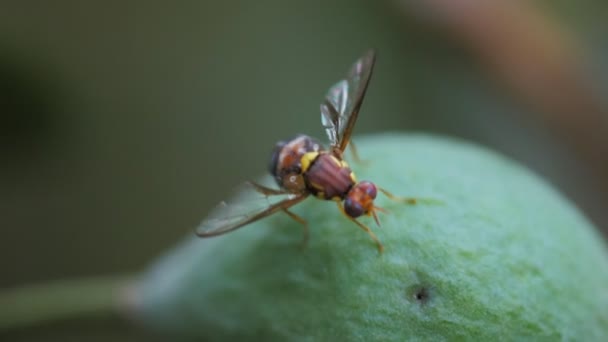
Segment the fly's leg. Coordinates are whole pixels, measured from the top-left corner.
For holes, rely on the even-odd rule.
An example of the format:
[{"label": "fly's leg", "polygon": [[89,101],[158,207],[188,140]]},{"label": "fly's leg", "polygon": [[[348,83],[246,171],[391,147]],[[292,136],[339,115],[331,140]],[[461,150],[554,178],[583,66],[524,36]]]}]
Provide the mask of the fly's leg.
[{"label": "fly's leg", "polygon": [[288,193],[285,190],[268,188],[269,187],[264,186],[252,181],[247,182],[258,192],[265,195],[277,195],[284,194]]},{"label": "fly's leg", "polygon": [[350,150],[354,160],[357,164],[366,165],[367,165],[370,163],[366,160],[361,159],[357,149],[356,146],[352,140],[349,143]]},{"label": "fly's leg", "polygon": [[422,198],[404,197],[396,196],[386,190],[382,188],[378,187],[381,192],[390,199],[396,202],[412,205],[420,204],[433,205],[443,205],[444,203],[443,201],[431,198]]},{"label": "fly's leg", "polygon": [[303,237],[301,243],[301,248],[303,249],[307,247],[309,236],[309,231],[307,221],[301,217],[287,209],[283,209],[284,212],[293,219],[303,225]]},{"label": "fly's leg", "polygon": [[350,220],[352,221],[363,230],[368,233],[371,238],[373,239],[376,244],[378,248],[379,253],[383,253],[384,249],[384,247],[377,237],[371,230],[371,229],[357,220],[353,218],[349,217]]},{"label": "fly's leg", "polygon": [[414,205],[419,201],[415,198],[407,197],[401,197],[393,195],[393,194],[386,190],[382,188],[378,188],[383,194],[393,201],[402,203]]},{"label": "fly's leg", "polygon": [[[301,244],[303,250],[307,245],[309,236],[309,232],[308,225],[306,220],[285,208],[281,209],[290,217],[299,223],[303,225],[304,233],[303,231],[303,236]],[[286,194],[287,192],[283,190],[269,188],[254,182],[250,181],[249,184],[253,186],[255,190],[262,194],[267,195],[275,195]]]},{"label": "fly's leg", "polygon": [[345,211],[343,206],[341,202],[337,202],[339,208],[343,215],[353,222],[364,231],[373,239],[377,246],[380,254],[381,253],[382,253],[384,249],[383,245],[377,237],[371,230],[371,229],[357,220],[348,215]]}]

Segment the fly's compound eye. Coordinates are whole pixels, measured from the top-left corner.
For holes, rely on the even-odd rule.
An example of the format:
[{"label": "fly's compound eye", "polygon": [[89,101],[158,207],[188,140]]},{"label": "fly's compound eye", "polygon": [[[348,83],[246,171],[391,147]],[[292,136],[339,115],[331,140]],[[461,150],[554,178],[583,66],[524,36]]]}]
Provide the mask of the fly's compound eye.
[{"label": "fly's compound eye", "polygon": [[371,199],[375,199],[377,195],[377,190],[376,186],[372,183],[368,181],[363,181],[358,184],[359,188],[363,190]]},{"label": "fly's compound eye", "polygon": [[344,209],[347,215],[353,218],[356,218],[364,214],[364,209],[362,205],[358,202],[349,197],[347,197],[344,203]]}]

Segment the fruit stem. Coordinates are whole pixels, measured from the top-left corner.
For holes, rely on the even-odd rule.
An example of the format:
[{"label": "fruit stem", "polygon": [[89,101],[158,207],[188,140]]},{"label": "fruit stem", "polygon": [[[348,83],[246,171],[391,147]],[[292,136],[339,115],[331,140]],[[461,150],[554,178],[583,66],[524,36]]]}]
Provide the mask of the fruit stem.
[{"label": "fruit stem", "polygon": [[129,296],[129,290],[133,281],[133,276],[117,275],[84,278],[64,279],[38,284],[33,284],[0,291],[0,331],[37,325],[53,321],[63,320],[76,317],[118,314],[123,313],[127,307]]}]

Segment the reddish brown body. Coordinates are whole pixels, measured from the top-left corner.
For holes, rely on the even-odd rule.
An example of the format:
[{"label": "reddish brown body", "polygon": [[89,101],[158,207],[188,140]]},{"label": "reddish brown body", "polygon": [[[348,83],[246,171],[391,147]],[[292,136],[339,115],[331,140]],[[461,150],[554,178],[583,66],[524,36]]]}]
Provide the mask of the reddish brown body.
[{"label": "reddish brown body", "polygon": [[304,178],[308,189],[312,194],[320,198],[328,200],[335,199],[333,200],[343,199],[353,186],[356,181],[352,172],[348,165],[331,154],[327,152],[322,152],[316,156],[304,174]]},{"label": "reddish brown body", "polygon": [[305,135],[298,135],[290,140],[277,143],[273,152],[269,168],[270,172],[279,186],[293,193],[301,193],[306,192],[307,188],[306,183],[303,177],[303,173],[301,161],[304,154],[311,152],[319,152],[324,148],[317,140]]},{"label": "reddish brown body", "polygon": [[312,194],[321,199],[340,201],[344,201],[344,213],[353,218],[366,214],[371,215],[374,209],[373,201],[376,196],[376,188],[373,183],[365,181],[357,183],[354,174],[346,162],[333,152],[324,150],[322,145],[312,138],[305,135],[300,135],[290,140],[279,142],[276,146],[270,162],[270,171],[279,186],[289,192],[297,194]]}]

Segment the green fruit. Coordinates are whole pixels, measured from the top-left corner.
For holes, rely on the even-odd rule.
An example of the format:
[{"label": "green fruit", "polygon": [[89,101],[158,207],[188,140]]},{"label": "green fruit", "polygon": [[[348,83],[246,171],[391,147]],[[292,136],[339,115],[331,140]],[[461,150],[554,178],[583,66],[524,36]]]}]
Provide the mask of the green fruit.
[{"label": "green fruit", "polygon": [[360,154],[367,163],[351,165],[360,180],[370,180],[398,195],[433,199],[413,205],[395,203],[379,193],[376,203],[391,213],[379,213],[382,227],[377,227],[370,217],[360,219],[373,229],[386,248],[381,255],[370,237],[341,214],[334,203],[311,198],[294,208],[294,212],[308,220],[311,234],[308,247],[301,251],[302,226],[282,212],[224,236],[210,239],[191,238],[153,266],[137,290],[138,315],[153,329],[182,337],[206,337],[211,340],[227,339],[290,340],[485,340],[559,340],[608,341],[608,254],[606,245],[592,225],[571,203],[545,182],[526,169],[485,149],[456,140],[418,135],[395,135],[373,136],[357,139]]}]

